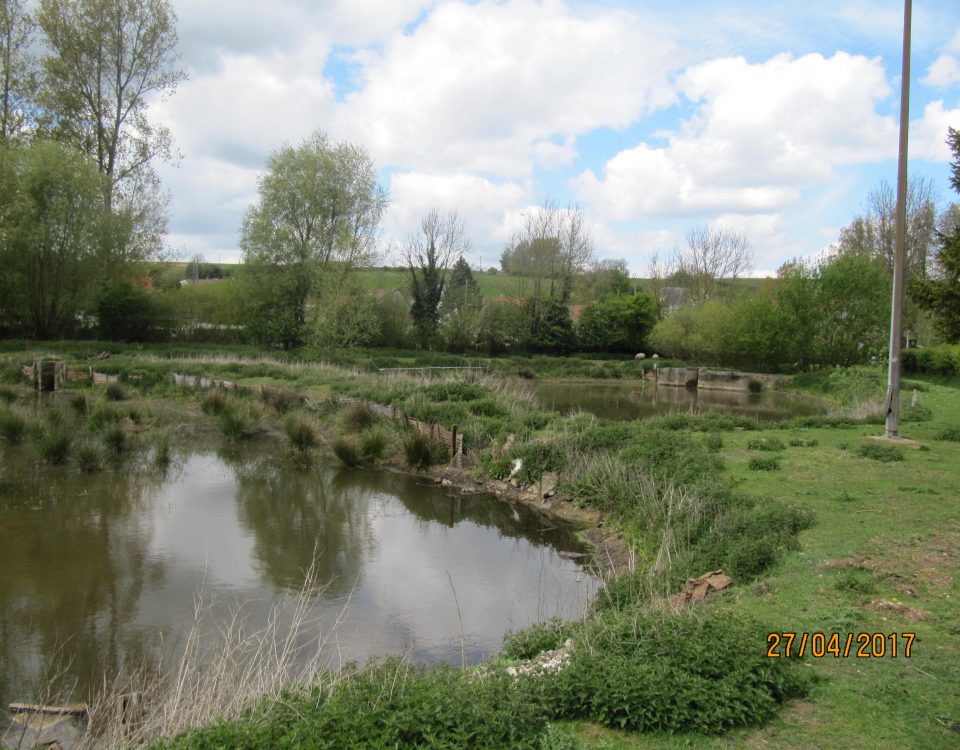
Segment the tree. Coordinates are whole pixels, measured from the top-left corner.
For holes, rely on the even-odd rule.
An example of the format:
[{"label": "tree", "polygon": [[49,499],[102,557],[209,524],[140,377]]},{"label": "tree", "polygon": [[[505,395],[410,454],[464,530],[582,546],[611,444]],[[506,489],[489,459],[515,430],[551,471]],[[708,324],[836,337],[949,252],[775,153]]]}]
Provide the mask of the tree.
[{"label": "tree", "polygon": [[645,294],[609,294],[601,300],[594,301],[584,306],[577,326],[580,345],[590,351],[607,351],[633,353],[643,350],[648,334],[656,322],[656,305],[652,297]]},{"label": "tree", "polygon": [[702,302],[715,296],[718,290],[720,280],[737,278],[750,270],[752,263],[749,242],[745,234],[732,230],[700,226],[689,229],[686,235],[686,247],[675,249],[671,262],[672,277],[675,282],[689,289],[691,301]]},{"label": "tree", "polygon": [[554,337],[540,335],[548,320],[554,334],[564,329],[563,338],[568,339],[569,313],[564,324],[560,308],[566,310],[576,280],[593,260],[593,245],[582,210],[576,207],[558,208],[548,200],[541,205],[524,213],[524,225],[514,235],[505,255],[507,262],[504,268],[521,277],[518,292],[529,321],[531,340],[538,340],[545,344]]},{"label": "tree", "polygon": [[[374,165],[362,147],[344,143],[334,144],[319,130],[296,147],[284,146],[270,154],[267,172],[258,179],[258,202],[248,210],[241,227],[240,244],[244,257],[246,297],[250,330],[261,341],[278,342],[287,347],[305,342],[308,300],[330,301],[325,310],[330,311],[349,273],[358,266],[371,264],[375,260],[379,223],[387,203],[386,193],[378,184]],[[317,304],[318,322],[322,322],[325,306]]]},{"label": "tree", "polygon": [[[941,228],[936,234],[939,246],[936,257],[937,278],[913,279],[907,284],[910,297],[918,306],[932,315],[937,332],[947,341],[953,343],[960,341],[960,224],[954,211],[945,215],[950,218],[941,224]],[[960,193],[960,131],[949,128],[947,142],[954,156],[951,166],[951,186]]]},{"label": "tree", "polygon": [[450,351],[461,352],[475,347],[479,332],[480,312],[483,304],[479,287],[468,264],[461,255],[452,268],[440,306],[440,316],[443,326],[443,331],[446,348]]},{"label": "tree", "polygon": [[469,248],[462,219],[454,211],[443,216],[434,208],[422,218],[419,232],[408,238],[402,251],[411,276],[412,305],[410,311],[419,345],[429,349],[433,346],[438,330],[441,302],[444,292],[448,268],[453,258],[462,256]]},{"label": "tree", "polygon": [[19,133],[31,116],[36,93],[37,79],[33,58],[28,52],[35,26],[32,17],[25,10],[23,0],[0,0],[0,55],[2,98],[0,113],[0,144]]},{"label": "tree", "polygon": [[10,150],[0,164],[0,227],[0,305],[4,318],[38,338],[49,338],[68,335],[78,326],[80,313],[93,307],[96,291],[102,283],[118,273],[117,265],[104,248],[103,238],[110,228],[111,218],[105,206],[102,177],[85,156],[63,145],[37,139],[27,147]]},{"label": "tree", "polygon": [[[893,187],[885,181],[880,181],[868,194],[866,212],[854,218],[853,222],[841,231],[839,246],[841,252],[868,253],[881,258],[892,274],[895,251],[896,193]],[[919,177],[910,179],[907,194],[907,218],[905,230],[905,265],[908,275],[918,278],[927,278],[937,225],[934,183],[928,178]]]}]

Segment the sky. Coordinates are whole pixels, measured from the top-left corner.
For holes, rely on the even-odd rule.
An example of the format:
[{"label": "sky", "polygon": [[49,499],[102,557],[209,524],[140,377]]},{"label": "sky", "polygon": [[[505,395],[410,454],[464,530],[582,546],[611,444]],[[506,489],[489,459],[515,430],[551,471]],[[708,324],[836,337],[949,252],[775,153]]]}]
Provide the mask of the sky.
[{"label": "sky", "polygon": [[[181,63],[190,74],[173,95],[150,104],[153,120],[169,128],[183,158],[159,169],[171,199],[168,245],[184,260],[200,254],[209,262],[239,262],[238,232],[245,210],[257,200],[257,181],[271,152],[322,130],[333,140],[359,144],[367,150],[391,199],[381,227],[386,264],[398,262],[396,249],[429,209],[456,210],[465,223],[472,266],[498,266],[500,254],[531,208],[547,201],[584,210],[599,259],[624,259],[635,276],[647,276],[652,256],[667,257],[691,227],[703,225],[746,233],[753,252],[753,275],[771,275],[786,260],[814,255],[837,240],[840,229],[865,209],[866,195],[881,180],[896,183],[903,13],[902,0],[638,0],[171,0],[178,17]],[[960,1],[914,0],[908,172],[932,179],[943,203],[960,199],[949,187],[948,125],[960,129]]]}]

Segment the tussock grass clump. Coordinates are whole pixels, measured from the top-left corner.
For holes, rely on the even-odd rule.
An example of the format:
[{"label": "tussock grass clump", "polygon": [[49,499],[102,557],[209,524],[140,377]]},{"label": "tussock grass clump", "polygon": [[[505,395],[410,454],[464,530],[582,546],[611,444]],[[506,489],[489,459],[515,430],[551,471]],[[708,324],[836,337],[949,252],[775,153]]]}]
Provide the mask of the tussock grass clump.
[{"label": "tussock grass clump", "polygon": [[156,434],[153,441],[153,452],[152,459],[154,466],[161,469],[165,468],[171,463],[172,457],[169,435],[166,431],[161,431]]},{"label": "tussock grass clump", "polygon": [[705,447],[710,451],[715,453],[720,451],[723,446],[722,436],[718,433],[711,433],[706,436],[704,443]]},{"label": "tussock grass clump", "polygon": [[125,452],[128,446],[128,436],[121,423],[116,423],[106,428],[103,434],[103,440],[106,447],[113,455],[120,456]]},{"label": "tussock grass clump", "polygon": [[341,413],[340,420],[343,427],[347,430],[354,433],[358,433],[371,426],[376,422],[376,414],[371,410],[367,404],[360,402],[350,403]]},{"label": "tussock grass clump", "polygon": [[28,429],[28,421],[26,417],[17,410],[9,409],[5,409],[0,412],[0,437],[9,444],[14,446],[22,444],[26,437]]},{"label": "tussock grass clump", "polygon": [[449,453],[445,446],[439,444],[422,435],[418,432],[413,432],[403,442],[403,449],[406,460],[408,466],[417,470],[424,470],[435,464],[449,459]]},{"label": "tussock grass clump", "polygon": [[768,451],[783,451],[786,447],[782,440],[776,437],[767,437],[748,441],[747,447],[749,450]]},{"label": "tussock grass clump", "polygon": [[37,442],[37,449],[40,455],[44,460],[53,465],[60,465],[66,463],[69,458],[72,446],[71,435],[65,430],[59,428],[43,434]]},{"label": "tussock grass clump", "polygon": [[85,442],[76,448],[75,457],[76,464],[82,473],[96,473],[102,469],[103,461],[101,450],[94,444],[90,442]]},{"label": "tussock grass clump", "polygon": [[260,395],[263,403],[271,407],[279,414],[285,414],[299,405],[302,399],[298,394],[292,391],[284,389],[269,389],[265,390],[261,390]]},{"label": "tussock grass clump", "polygon": [[362,432],[357,439],[357,448],[362,459],[366,462],[371,463],[375,463],[381,460],[386,453],[390,443],[390,439],[388,434],[382,427],[374,426]]},{"label": "tussock grass clump", "polygon": [[960,442],[960,427],[948,427],[937,434],[936,439],[942,441]]},{"label": "tussock grass clump", "polygon": [[110,425],[117,424],[122,420],[123,416],[122,412],[112,404],[105,402],[98,402],[91,411],[88,422],[90,428],[96,431],[101,430]]},{"label": "tussock grass clump", "polygon": [[260,422],[262,415],[256,405],[248,402],[242,403],[234,401],[219,414],[219,427],[222,434],[231,441],[238,441],[247,440],[255,436],[260,430]]},{"label": "tussock grass clump", "polygon": [[201,400],[201,411],[205,414],[212,416],[220,416],[232,406],[232,400],[221,389],[215,388],[206,392]]},{"label": "tussock grass clump", "polygon": [[315,422],[311,419],[300,414],[289,414],[284,421],[284,432],[290,445],[299,453],[304,453],[316,447],[319,442],[319,431]]},{"label": "tussock grass clump", "polygon": [[748,468],[752,471],[772,471],[781,469],[781,459],[777,456],[757,456],[750,458],[748,464]]},{"label": "tussock grass clump", "polygon": [[127,400],[128,396],[127,391],[117,382],[108,384],[105,390],[105,396],[108,400],[117,402]]},{"label": "tussock grass clump", "polygon": [[362,460],[356,443],[353,439],[345,437],[335,439],[332,445],[333,452],[344,465],[351,468],[359,466]]},{"label": "tussock grass clump", "polygon": [[16,390],[8,386],[4,386],[0,385],[0,402],[10,405],[18,399],[18,394]]},{"label": "tussock grass clump", "polygon": [[819,442],[815,439],[805,439],[797,437],[789,439],[788,444],[792,447],[817,447]]},{"label": "tussock grass clump", "polygon": [[82,417],[87,415],[89,408],[87,397],[81,393],[72,395],[69,402],[71,408],[75,414]]},{"label": "tussock grass clump", "polygon": [[868,458],[880,462],[895,462],[904,460],[904,453],[900,447],[892,445],[885,445],[877,443],[867,443],[858,447],[857,454],[863,458]]}]

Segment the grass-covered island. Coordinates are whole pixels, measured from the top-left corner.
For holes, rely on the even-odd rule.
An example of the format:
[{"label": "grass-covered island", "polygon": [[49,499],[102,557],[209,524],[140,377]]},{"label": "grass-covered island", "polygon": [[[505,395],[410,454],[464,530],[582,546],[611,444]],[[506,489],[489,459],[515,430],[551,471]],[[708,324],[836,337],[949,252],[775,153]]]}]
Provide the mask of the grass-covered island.
[{"label": "grass-covered island", "polygon": [[[503,497],[588,524],[583,533],[598,546],[596,565],[609,579],[580,622],[549,621],[509,635],[497,657],[477,666],[422,669],[398,657],[315,676],[310,683],[283,686],[220,711],[214,704],[186,729],[180,718],[162,714],[163,690],[147,700],[137,721],[122,726],[93,705],[89,746],[145,742],[156,748],[502,747],[507,748],[954,747],[960,739],[960,500],[960,380],[912,373],[904,385],[904,434],[918,445],[901,449],[876,442],[885,377],[879,368],[828,369],[797,376],[782,387],[824,399],[825,414],[771,423],[714,414],[678,414],[631,422],[608,422],[582,412],[567,416],[541,409],[512,362],[487,361],[485,372],[386,375],[345,361],[335,365],[258,356],[87,343],[48,344],[29,350],[8,342],[1,360],[0,437],[3,452],[32,452],[38,461],[95,473],[137,454],[136,471],[164,465],[178,441],[209,433],[224,441],[282,441],[292,470],[308,471],[315,460],[418,471],[498,491]],[[115,384],[70,380],[41,407],[21,368],[41,358],[63,361],[70,370],[117,376]],[[395,406],[411,417],[458,429],[465,439],[462,467],[448,466],[450,449],[365,406],[363,402]],[[733,585],[695,604],[675,600],[689,578],[722,569]],[[235,383],[236,389],[186,387],[170,382],[170,372]],[[782,656],[790,634],[796,634],[792,657]]]}]

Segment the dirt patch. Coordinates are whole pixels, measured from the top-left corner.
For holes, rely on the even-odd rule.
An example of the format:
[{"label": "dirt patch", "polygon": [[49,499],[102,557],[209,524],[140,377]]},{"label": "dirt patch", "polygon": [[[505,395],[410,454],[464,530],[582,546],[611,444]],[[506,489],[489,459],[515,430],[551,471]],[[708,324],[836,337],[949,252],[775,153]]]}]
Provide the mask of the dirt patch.
[{"label": "dirt patch", "polygon": [[960,563],[960,532],[948,531],[927,538],[898,541],[875,540],[868,551],[843,558],[824,562],[820,567],[829,569],[858,568],[872,572],[874,576],[890,583],[907,596],[915,596],[918,588],[922,587],[935,594],[950,586]]},{"label": "dirt patch", "polygon": [[926,619],[926,614],[922,609],[909,607],[896,600],[877,599],[870,602],[870,608],[882,611],[893,612],[904,617],[909,620],[914,621]]}]

